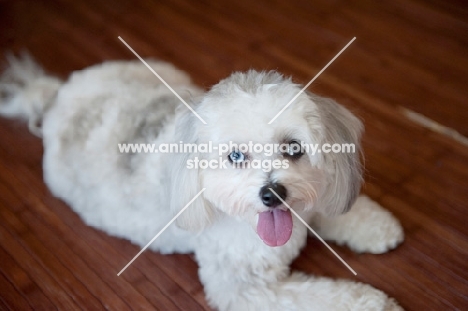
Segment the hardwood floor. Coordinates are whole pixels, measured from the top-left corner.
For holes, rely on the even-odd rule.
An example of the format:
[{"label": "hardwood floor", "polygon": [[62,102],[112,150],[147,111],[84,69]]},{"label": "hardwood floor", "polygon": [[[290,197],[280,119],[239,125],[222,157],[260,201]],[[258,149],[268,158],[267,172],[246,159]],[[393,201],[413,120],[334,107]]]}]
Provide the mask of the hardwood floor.
[{"label": "hardwood floor", "polygon": [[[2,0],[0,4],[0,48],[2,54],[27,50],[50,72],[64,78],[73,71],[108,59],[134,59],[133,55],[116,37],[121,36],[142,56],[151,56],[171,62],[191,75],[196,83],[207,88],[236,70],[257,69],[276,69],[305,84],[353,37],[358,39],[308,88],[313,92],[332,97],[356,113],[367,125],[363,141],[366,164],[364,192],[395,214],[405,227],[406,241],[397,249],[385,255],[356,255],[345,247],[331,246],[359,273],[355,278],[320,242],[311,239],[299,258],[293,263],[293,268],[313,274],[352,279],[370,284],[394,296],[406,310],[466,310],[468,303],[468,229],[468,144],[406,118],[403,108],[416,112],[464,136],[468,136],[468,7],[464,1],[421,0],[365,1],[266,1],[126,1],[56,0],[50,1]],[[136,246],[88,227],[62,202],[52,197],[42,181],[42,142],[30,133],[22,122],[0,119],[0,310],[97,310],[101,309],[118,310],[136,309],[155,310],[208,310],[192,256],[180,255],[164,256],[147,251],[119,278],[115,274],[140,250]]]}]

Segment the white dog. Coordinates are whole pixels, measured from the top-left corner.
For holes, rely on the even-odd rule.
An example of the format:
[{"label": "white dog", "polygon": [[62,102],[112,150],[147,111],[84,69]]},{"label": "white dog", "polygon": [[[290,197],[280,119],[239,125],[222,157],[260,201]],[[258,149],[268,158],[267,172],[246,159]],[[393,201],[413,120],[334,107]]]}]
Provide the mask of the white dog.
[{"label": "white dog", "polygon": [[[208,302],[214,308],[223,310],[401,310],[394,300],[368,285],[352,282],[305,275],[298,272],[290,273],[289,265],[305,245],[308,231],[287,206],[312,225],[323,238],[347,245],[357,252],[383,253],[393,248],[403,240],[402,227],[393,216],[367,197],[357,197],[361,184],[359,145],[362,128],[361,122],[347,110],[333,101],[303,92],[272,124],[267,124],[302,88],[276,72],[257,72],[235,73],[204,93],[191,83],[188,76],[167,63],[148,60],[149,65],[190,104],[206,125],[191,111],[139,61],[108,62],[73,73],[66,83],[46,75],[31,59],[10,59],[11,66],[2,76],[1,114],[13,117],[21,116],[27,118],[31,131],[42,136],[44,144],[44,178],[52,193],[65,201],[90,225],[143,246],[204,188],[206,189],[151,246],[152,250],[164,253],[195,253]],[[221,159],[228,160],[228,167],[215,169],[188,169],[187,162],[196,159],[217,160],[218,153],[120,153],[117,144],[127,143],[176,144],[182,143],[265,143],[286,144],[290,149],[270,155],[229,150],[222,153]],[[353,143],[358,150],[354,153],[305,153],[300,149],[292,152],[299,142],[323,144]],[[237,167],[233,164],[256,160],[287,160],[288,166],[268,170]]]}]

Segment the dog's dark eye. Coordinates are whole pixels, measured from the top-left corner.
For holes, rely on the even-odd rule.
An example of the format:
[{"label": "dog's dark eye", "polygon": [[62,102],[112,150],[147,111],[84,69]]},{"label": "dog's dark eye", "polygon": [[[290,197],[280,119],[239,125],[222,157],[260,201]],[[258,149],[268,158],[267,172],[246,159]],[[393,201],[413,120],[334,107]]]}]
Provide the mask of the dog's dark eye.
[{"label": "dog's dark eye", "polygon": [[300,158],[304,153],[304,152],[301,145],[298,141],[292,141],[289,143],[288,152],[283,155],[296,159]]},{"label": "dog's dark eye", "polygon": [[232,151],[228,156],[229,159],[231,163],[240,163],[244,161],[245,160],[245,156],[242,152],[238,151]]}]

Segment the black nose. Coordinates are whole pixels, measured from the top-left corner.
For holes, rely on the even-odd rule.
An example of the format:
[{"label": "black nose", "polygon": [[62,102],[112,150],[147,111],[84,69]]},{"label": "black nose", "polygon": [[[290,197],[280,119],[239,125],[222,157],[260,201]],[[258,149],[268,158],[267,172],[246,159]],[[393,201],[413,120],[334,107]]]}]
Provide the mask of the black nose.
[{"label": "black nose", "polygon": [[[277,183],[271,183],[273,184],[268,184],[262,187],[259,194],[262,201],[265,206],[270,207],[275,207],[281,204],[282,203],[280,199],[275,195],[275,193],[280,196],[282,200],[285,200],[287,196],[286,188],[282,185]],[[271,188],[274,192],[276,192],[274,193],[269,189]]]}]

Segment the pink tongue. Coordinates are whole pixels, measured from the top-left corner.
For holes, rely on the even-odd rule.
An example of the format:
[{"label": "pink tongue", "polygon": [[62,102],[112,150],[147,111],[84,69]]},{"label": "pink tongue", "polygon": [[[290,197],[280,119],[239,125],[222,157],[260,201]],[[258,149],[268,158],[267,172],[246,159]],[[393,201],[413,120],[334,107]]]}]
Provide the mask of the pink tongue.
[{"label": "pink tongue", "polygon": [[292,220],[291,212],[288,210],[284,211],[279,209],[275,209],[272,211],[268,211],[260,213],[257,226],[257,233],[264,242],[266,244],[273,247],[276,246],[282,246],[290,239],[293,225]]}]

